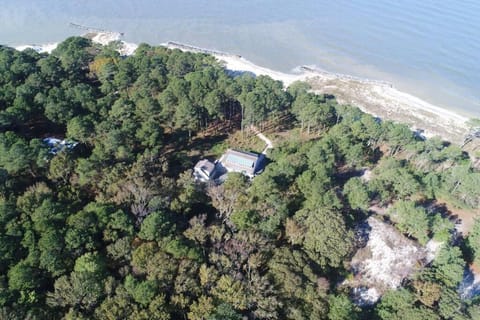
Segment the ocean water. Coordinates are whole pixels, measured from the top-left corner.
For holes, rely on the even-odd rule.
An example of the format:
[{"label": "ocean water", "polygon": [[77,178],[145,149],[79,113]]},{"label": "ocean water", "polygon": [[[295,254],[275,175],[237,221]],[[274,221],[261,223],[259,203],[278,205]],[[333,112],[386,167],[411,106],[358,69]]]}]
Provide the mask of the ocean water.
[{"label": "ocean water", "polygon": [[392,82],[398,88],[439,106],[447,108],[468,116],[480,117],[480,1],[470,0],[456,1],[418,0],[338,0],[334,2],[325,0],[238,0],[234,1],[216,0],[100,0],[0,0],[0,43],[9,45],[36,44],[60,41],[69,35],[80,35],[82,31],[68,26],[69,22],[125,33],[125,41],[158,44],[171,40],[242,55],[257,64],[288,73],[299,65],[313,65],[325,70]]}]

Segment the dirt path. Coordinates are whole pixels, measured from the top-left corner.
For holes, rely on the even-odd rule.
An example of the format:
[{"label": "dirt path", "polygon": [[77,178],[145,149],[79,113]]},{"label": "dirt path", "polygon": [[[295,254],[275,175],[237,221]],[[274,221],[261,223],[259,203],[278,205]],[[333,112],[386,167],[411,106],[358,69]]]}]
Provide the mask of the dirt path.
[{"label": "dirt path", "polygon": [[273,148],[273,144],[271,140],[268,138],[255,127],[252,124],[251,129],[259,139],[263,140],[266,144],[266,146],[262,152],[265,156],[268,150]]},{"label": "dirt path", "polygon": [[465,237],[466,237],[473,227],[475,220],[480,218],[480,209],[463,209],[457,208],[453,206],[447,201],[445,199],[439,198],[436,203],[441,207],[445,207],[447,213],[449,214],[450,218],[456,221],[455,225],[455,229]]}]

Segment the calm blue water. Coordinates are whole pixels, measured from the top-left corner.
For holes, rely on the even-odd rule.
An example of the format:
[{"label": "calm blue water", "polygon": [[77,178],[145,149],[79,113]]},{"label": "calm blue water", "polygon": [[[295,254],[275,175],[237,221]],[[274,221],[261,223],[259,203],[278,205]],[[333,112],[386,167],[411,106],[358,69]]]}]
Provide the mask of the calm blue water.
[{"label": "calm blue water", "polygon": [[388,0],[338,0],[334,2],[325,0],[288,1],[284,0],[184,0],[173,1],[161,0],[30,0],[0,0],[0,43],[15,45],[61,41],[67,36],[82,33],[68,26],[70,22],[124,32],[126,41],[156,44],[172,40],[240,54],[257,64],[288,72],[300,64],[315,65],[329,71],[351,74],[358,76],[391,81],[400,89],[418,96],[432,103],[470,115],[480,117],[480,1]]}]

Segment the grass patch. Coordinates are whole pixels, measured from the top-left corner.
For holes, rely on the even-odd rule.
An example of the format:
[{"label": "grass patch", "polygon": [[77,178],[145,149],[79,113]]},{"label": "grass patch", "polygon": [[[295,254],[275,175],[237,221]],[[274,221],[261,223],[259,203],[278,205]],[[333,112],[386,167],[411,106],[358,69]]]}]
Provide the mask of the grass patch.
[{"label": "grass patch", "polygon": [[259,153],[261,153],[266,146],[264,141],[257,137],[254,133],[249,130],[245,130],[244,132],[238,131],[233,134],[229,136],[227,142],[230,148]]},{"label": "grass patch", "polygon": [[214,144],[206,154],[206,156],[210,156],[218,158],[229,148],[234,149],[258,153],[262,152],[266,146],[264,142],[249,130],[246,130],[242,133],[240,130],[233,133],[225,140]]},{"label": "grass patch", "polygon": [[205,156],[210,156],[218,159],[228,148],[228,142],[226,141],[222,141],[212,146],[214,147],[212,147]]}]

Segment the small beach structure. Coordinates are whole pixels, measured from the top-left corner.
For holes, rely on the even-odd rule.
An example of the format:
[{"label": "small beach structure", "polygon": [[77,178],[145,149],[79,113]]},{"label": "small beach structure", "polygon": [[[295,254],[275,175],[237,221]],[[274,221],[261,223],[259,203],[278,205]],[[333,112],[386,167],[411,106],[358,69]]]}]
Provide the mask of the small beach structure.
[{"label": "small beach structure", "polygon": [[255,153],[236,150],[228,149],[220,159],[219,161],[224,168],[229,172],[238,172],[252,178],[257,174],[263,169],[264,155]]},{"label": "small beach structure", "polygon": [[201,159],[203,160],[198,161],[194,168],[194,177],[198,180],[205,182],[206,182],[215,178],[216,170],[216,163],[214,163],[206,159]]}]

